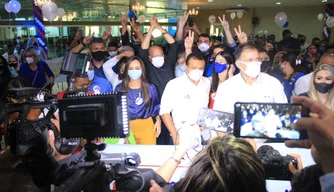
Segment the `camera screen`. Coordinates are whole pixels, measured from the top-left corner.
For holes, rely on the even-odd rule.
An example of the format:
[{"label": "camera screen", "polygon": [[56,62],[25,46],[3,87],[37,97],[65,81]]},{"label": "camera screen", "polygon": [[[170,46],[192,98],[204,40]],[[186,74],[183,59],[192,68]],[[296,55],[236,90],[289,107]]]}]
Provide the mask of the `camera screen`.
[{"label": "camera screen", "polygon": [[215,130],[216,131],[228,133],[232,133],[233,131],[234,115],[230,113],[227,113],[214,110],[206,108],[201,108],[198,122],[199,126],[205,129]]},{"label": "camera screen", "polygon": [[237,136],[244,137],[260,138],[283,139],[300,139],[300,132],[291,129],[291,124],[297,121],[297,119],[302,117],[303,109],[304,109],[301,105],[293,104],[266,104],[244,103],[235,103],[235,120],[236,118],[235,128],[238,131]]}]

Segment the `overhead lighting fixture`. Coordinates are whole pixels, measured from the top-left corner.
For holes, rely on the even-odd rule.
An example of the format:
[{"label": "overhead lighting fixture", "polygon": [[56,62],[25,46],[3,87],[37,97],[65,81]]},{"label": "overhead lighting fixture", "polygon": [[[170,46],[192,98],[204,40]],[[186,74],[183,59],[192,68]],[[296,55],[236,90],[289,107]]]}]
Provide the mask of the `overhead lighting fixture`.
[{"label": "overhead lighting fixture", "polygon": [[239,4],[236,6],[240,7],[243,5]]},{"label": "overhead lighting fixture", "polygon": [[213,2],[213,0],[208,0],[208,2]]},{"label": "overhead lighting fixture", "polygon": [[145,6],[140,4],[139,1],[137,4],[133,5],[132,6],[132,10],[135,11],[144,11],[145,10]]},{"label": "overhead lighting fixture", "polygon": [[281,5],[281,2],[276,2],[277,5]]},{"label": "overhead lighting fixture", "polygon": [[34,4],[37,6],[42,7],[45,3],[50,2],[50,0],[34,0]]},{"label": "overhead lighting fixture", "polygon": [[322,0],[322,4],[323,3],[327,2],[327,0]]},{"label": "overhead lighting fixture", "polygon": [[196,11],[194,7],[193,9],[188,11],[189,15],[198,15],[199,12],[198,11],[197,9]]}]

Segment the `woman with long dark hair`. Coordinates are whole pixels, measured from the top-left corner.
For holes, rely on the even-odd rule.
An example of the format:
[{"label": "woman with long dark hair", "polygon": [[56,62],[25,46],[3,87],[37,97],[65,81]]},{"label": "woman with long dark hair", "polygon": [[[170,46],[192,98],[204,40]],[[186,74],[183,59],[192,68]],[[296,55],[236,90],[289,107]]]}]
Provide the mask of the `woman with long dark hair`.
[{"label": "woman with long dark hair", "polygon": [[214,58],[214,65],[212,75],[212,79],[210,93],[209,104],[209,108],[212,109],[214,104],[215,99],[215,95],[219,85],[227,79],[233,76],[235,71],[234,60],[232,56],[229,52],[226,51],[222,52],[218,52]]},{"label": "woman with long dark hair", "polygon": [[[161,120],[159,114],[160,106],[160,102],[158,96],[157,91],[154,85],[147,82],[146,74],[146,70],[143,62],[138,56],[134,56],[129,58],[125,66],[124,73],[124,78],[121,84],[116,87],[115,91],[123,91],[128,93],[129,116],[130,122],[130,130],[134,133],[135,139],[137,144],[156,144],[156,139],[159,135],[161,130]],[[155,120],[155,123],[152,121]]]}]

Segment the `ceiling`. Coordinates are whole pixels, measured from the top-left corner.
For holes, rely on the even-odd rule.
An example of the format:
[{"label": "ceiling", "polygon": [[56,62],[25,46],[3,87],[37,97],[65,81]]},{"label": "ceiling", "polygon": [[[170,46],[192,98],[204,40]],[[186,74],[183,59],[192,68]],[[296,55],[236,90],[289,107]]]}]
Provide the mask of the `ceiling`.
[{"label": "ceiling", "polygon": [[[60,7],[64,8],[65,12],[77,12],[79,17],[83,18],[84,16],[93,12],[103,15],[102,19],[112,15],[116,15],[116,19],[119,14],[128,12],[130,6],[138,2],[141,4],[146,6],[146,10],[138,14],[148,15],[155,14],[159,17],[174,17],[183,14],[184,10],[195,8],[203,10],[218,9],[241,8],[237,5],[241,5],[242,8],[267,7],[275,7],[279,6],[283,7],[290,6],[312,6],[324,4],[321,0],[52,0],[54,2]],[[32,11],[32,0],[18,0],[21,4],[21,10],[18,14],[18,18],[24,15],[31,15]],[[6,12],[4,9],[4,4],[8,2],[8,0],[0,0],[0,10],[2,18],[6,17]],[[327,3],[334,3],[334,0],[327,0]],[[281,1],[281,5],[275,5],[277,1]],[[214,2],[207,2],[212,1]]]}]

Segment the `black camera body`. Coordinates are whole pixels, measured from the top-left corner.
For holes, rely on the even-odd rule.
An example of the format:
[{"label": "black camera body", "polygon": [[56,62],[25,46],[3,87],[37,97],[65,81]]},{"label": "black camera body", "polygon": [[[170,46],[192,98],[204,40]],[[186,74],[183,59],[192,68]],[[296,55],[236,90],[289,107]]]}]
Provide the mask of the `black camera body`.
[{"label": "black camera body", "polygon": [[290,171],[289,168],[289,164],[291,161],[296,169],[297,169],[297,160],[294,158],[288,155],[287,156],[283,156],[276,150],[272,147],[268,145],[263,145],[265,146],[262,146],[258,149],[257,154],[260,159],[262,163],[266,173],[267,179],[274,180],[291,180],[291,179],[293,175]]}]

